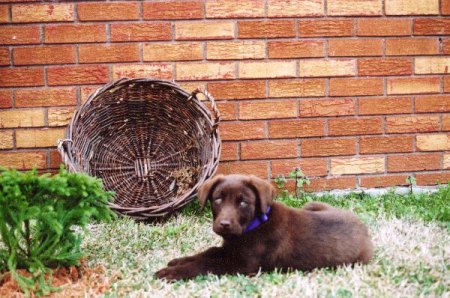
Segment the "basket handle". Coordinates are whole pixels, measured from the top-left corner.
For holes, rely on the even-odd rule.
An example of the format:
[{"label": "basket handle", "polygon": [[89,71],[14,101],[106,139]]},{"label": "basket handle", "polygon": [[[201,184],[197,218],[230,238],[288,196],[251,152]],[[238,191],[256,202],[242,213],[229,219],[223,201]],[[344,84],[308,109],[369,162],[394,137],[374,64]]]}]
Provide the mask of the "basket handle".
[{"label": "basket handle", "polygon": [[57,143],[57,149],[60,154],[62,158],[63,163],[67,166],[69,170],[74,170],[74,166],[72,160],[72,158],[70,153],[69,144],[73,141],[70,139],[59,139]]},{"label": "basket handle", "polygon": [[210,133],[214,133],[217,129],[219,125],[220,121],[220,113],[213,97],[209,92],[202,87],[198,87],[193,91],[188,99],[189,100],[196,96],[199,93],[201,93],[210,101],[212,110],[214,115],[213,119],[212,132]]}]

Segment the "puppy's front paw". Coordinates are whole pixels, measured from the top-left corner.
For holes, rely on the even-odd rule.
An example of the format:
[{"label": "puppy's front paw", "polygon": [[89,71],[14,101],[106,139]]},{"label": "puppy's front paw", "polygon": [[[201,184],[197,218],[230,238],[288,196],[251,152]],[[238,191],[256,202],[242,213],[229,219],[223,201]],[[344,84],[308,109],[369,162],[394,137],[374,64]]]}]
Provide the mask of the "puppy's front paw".
[{"label": "puppy's front paw", "polygon": [[155,273],[155,274],[158,279],[165,279],[169,281],[172,281],[181,280],[188,277],[183,274],[181,269],[182,268],[173,266],[171,267],[167,267],[160,270]]}]

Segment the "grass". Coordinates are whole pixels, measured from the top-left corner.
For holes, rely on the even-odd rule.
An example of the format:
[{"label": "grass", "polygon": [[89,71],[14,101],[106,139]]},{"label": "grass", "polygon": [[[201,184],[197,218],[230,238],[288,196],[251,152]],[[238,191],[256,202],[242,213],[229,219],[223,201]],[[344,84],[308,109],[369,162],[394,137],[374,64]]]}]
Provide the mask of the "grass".
[{"label": "grass", "polygon": [[291,297],[392,297],[450,297],[450,187],[448,186],[436,193],[427,195],[422,194],[398,195],[392,192],[378,197],[371,197],[365,194],[352,194],[339,198],[328,196],[316,197],[308,194],[300,200],[289,198],[279,199],[288,205],[298,207],[311,200],[325,201],[333,205],[354,210],[369,227],[375,244],[375,257],[371,263],[363,266],[343,267],[334,270],[322,269],[307,273],[296,271],[285,274],[277,272],[261,273],[253,277],[239,275],[219,277],[212,275],[198,277],[194,280],[171,283],[155,279],[153,274],[173,258],[197,253],[213,245],[220,245],[221,239],[211,231],[211,216],[209,210],[200,211],[198,204],[193,202],[177,216],[163,224],[149,225],[122,218],[111,224],[92,224],[85,237],[84,247],[91,265],[104,265],[109,276],[115,279],[106,297]]}]

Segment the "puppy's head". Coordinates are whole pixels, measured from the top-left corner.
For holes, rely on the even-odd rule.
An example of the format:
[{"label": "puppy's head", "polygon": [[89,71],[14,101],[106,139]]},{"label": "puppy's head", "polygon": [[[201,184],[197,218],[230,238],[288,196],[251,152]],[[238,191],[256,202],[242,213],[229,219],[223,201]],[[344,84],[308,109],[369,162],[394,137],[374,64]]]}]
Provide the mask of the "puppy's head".
[{"label": "puppy's head", "polygon": [[203,208],[208,200],[211,202],[214,222],[213,227],[214,232],[225,238],[241,235],[256,215],[259,215],[266,212],[267,208],[272,204],[274,195],[274,189],[270,183],[255,176],[235,175],[219,175],[210,180],[200,187],[198,194],[200,204]]}]

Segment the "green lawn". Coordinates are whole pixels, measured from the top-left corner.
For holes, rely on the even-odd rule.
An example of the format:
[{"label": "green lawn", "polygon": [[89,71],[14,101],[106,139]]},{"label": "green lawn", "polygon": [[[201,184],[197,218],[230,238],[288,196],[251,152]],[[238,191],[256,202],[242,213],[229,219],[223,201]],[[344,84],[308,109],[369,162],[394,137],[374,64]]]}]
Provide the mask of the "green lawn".
[{"label": "green lawn", "polygon": [[192,203],[179,214],[163,224],[149,225],[122,218],[111,224],[92,224],[86,234],[84,244],[90,266],[103,265],[107,271],[107,275],[115,280],[106,297],[126,296],[131,297],[256,297],[450,297],[450,186],[430,195],[397,195],[392,192],[382,196],[373,197],[363,194],[353,194],[337,198],[330,196],[315,197],[308,195],[301,199],[289,198],[279,199],[290,206],[299,207],[309,200],[320,200],[344,208],[352,209],[368,225],[375,244],[375,257],[369,265],[350,267],[342,267],[335,270],[323,269],[305,273],[296,271],[286,274],[275,272],[261,273],[253,277],[239,275],[219,277],[211,275],[199,277],[194,280],[171,283],[155,279],[153,274],[173,258],[197,253],[213,245],[220,245],[221,239],[211,231],[211,216],[209,210],[200,211],[197,202]]}]

